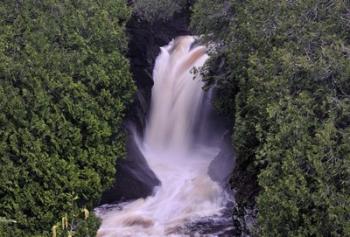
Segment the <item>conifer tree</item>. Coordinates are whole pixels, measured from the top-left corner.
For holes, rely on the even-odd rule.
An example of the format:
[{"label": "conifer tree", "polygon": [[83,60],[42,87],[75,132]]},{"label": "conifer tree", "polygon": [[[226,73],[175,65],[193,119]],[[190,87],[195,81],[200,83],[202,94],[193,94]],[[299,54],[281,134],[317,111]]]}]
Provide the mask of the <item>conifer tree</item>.
[{"label": "conifer tree", "polygon": [[105,0],[63,1],[49,0],[37,1],[31,0],[21,1],[5,0],[0,2],[0,189],[0,217],[16,221],[11,226],[19,231],[14,236],[28,235],[50,231],[52,225],[64,215],[73,213],[83,207],[90,208],[98,201],[102,192],[112,184],[114,176],[116,159],[124,157],[124,134],[122,130],[122,123],[126,108],[132,98],[135,88],[130,74],[128,61],[124,56],[127,49],[127,39],[124,32],[124,26],[130,15],[130,11],[123,0]]}]

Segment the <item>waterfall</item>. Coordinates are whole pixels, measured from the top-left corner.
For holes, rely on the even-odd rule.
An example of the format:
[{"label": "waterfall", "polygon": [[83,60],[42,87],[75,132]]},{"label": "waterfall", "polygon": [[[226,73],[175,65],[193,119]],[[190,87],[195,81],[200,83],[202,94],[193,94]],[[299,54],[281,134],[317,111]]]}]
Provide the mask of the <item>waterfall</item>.
[{"label": "waterfall", "polygon": [[[156,237],[169,236],[191,236],[184,231],[188,223],[193,223],[204,218],[217,217],[221,215],[230,197],[220,185],[209,177],[207,168],[220,151],[219,147],[206,142],[198,135],[205,133],[197,131],[207,127],[200,125],[205,123],[207,118],[203,101],[208,97],[202,88],[203,84],[199,74],[193,73],[194,69],[202,67],[208,57],[205,47],[196,45],[194,36],[181,36],[170,42],[167,46],[161,47],[161,52],[156,61],[153,73],[154,85],[152,90],[151,109],[143,138],[135,137],[142,152],[149,166],[161,182],[160,186],[155,188],[154,195],[147,198],[121,204],[116,208],[101,214],[102,224],[98,232],[98,237],[135,237],[152,236]],[[208,127],[206,133],[215,137],[215,131],[210,131]]]}]

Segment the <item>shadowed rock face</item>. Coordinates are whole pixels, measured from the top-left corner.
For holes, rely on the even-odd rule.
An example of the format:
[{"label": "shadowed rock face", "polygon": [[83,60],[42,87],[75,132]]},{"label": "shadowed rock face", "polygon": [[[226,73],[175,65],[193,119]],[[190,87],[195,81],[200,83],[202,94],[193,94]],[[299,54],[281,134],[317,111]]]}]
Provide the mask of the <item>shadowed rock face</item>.
[{"label": "shadowed rock face", "polygon": [[110,190],[106,191],[103,195],[102,200],[100,204],[113,203],[141,198],[144,198],[152,194],[154,187],[160,185],[160,182],[153,172],[149,167],[143,155],[136,144],[134,137],[131,135],[129,135],[127,143],[127,158],[124,160],[118,160],[116,168],[117,170],[116,174],[115,183]]},{"label": "shadowed rock face", "polygon": [[168,44],[171,40],[180,35],[189,35],[190,33],[188,29],[189,19],[189,12],[186,11],[176,14],[173,18],[165,22],[162,21],[151,24],[142,20],[134,15],[127,25],[127,30],[129,37],[129,48],[128,57],[130,60],[132,73],[137,86],[138,90],[134,104],[131,108],[128,115],[128,121],[132,121],[136,127],[138,133],[143,134],[145,123],[149,109],[151,96],[151,92],[154,82],[153,84],[152,74],[155,61],[156,58],[160,52],[160,47]]},{"label": "shadowed rock face", "polygon": [[211,163],[208,169],[208,173],[211,179],[217,182],[226,189],[230,189],[229,183],[232,173],[234,166],[234,160],[235,162],[234,156],[235,156],[233,148],[231,142],[231,137],[229,133],[228,132],[224,135],[223,140],[222,145],[221,145],[219,154],[217,155]]}]

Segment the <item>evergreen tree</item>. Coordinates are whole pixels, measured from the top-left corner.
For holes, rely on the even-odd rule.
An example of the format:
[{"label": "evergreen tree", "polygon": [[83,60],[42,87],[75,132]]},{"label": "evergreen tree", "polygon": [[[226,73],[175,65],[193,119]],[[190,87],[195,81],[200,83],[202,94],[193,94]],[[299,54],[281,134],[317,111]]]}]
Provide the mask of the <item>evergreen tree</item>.
[{"label": "evergreen tree", "polygon": [[21,1],[5,0],[0,3],[0,192],[0,217],[17,221],[12,226],[18,230],[17,236],[44,233],[51,230],[51,226],[58,221],[66,214],[70,215],[83,207],[91,208],[98,200],[102,192],[112,184],[115,171],[115,159],[124,157],[124,134],[121,128],[126,107],[131,101],[135,88],[129,70],[129,63],[123,55],[127,48],[127,39],[124,32],[124,25],[131,13],[123,0],[86,0],[66,1],[49,0],[37,1],[31,0]]},{"label": "evergreen tree", "polygon": [[247,175],[258,175],[257,180],[261,189],[257,199],[257,205],[259,212],[257,232],[259,236],[349,236],[350,230],[350,168],[350,96],[350,2],[341,0],[300,0],[293,1],[275,0],[219,1],[221,11],[213,12],[218,1],[208,0],[199,0],[195,6],[192,26],[199,33],[206,33],[208,39],[217,42],[218,48],[209,66],[211,74],[207,75],[207,81],[227,93],[220,93],[218,108],[230,117],[234,111],[234,144],[238,152],[238,169],[245,170]]}]

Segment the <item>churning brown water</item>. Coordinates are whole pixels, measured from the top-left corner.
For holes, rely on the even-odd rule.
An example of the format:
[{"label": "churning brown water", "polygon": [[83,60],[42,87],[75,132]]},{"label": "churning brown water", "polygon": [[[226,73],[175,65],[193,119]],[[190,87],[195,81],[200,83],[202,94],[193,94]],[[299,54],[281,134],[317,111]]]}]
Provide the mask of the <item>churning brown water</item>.
[{"label": "churning brown water", "polygon": [[[229,198],[223,189],[208,176],[208,167],[210,163],[218,153],[220,149],[202,144],[194,131],[196,127],[204,117],[199,116],[204,96],[203,83],[199,75],[195,77],[191,69],[201,67],[208,58],[205,47],[201,46],[193,47],[196,38],[189,36],[183,36],[175,39],[168,45],[161,48],[161,52],[157,59],[153,73],[154,85],[152,92],[151,109],[145,132],[144,138],[138,140],[138,144],[149,165],[161,182],[161,186],[157,187],[153,196],[122,204],[116,208],[99,215],[102,219],[102,224],[98,232],[98,237],[137,237],[152,236],[156,237],[169,236],[200,236],[186,233],[184,229],[188,223],[192,223],[207,217],[220,216]],[[217,236],[213,234],[203,236]]]}]

